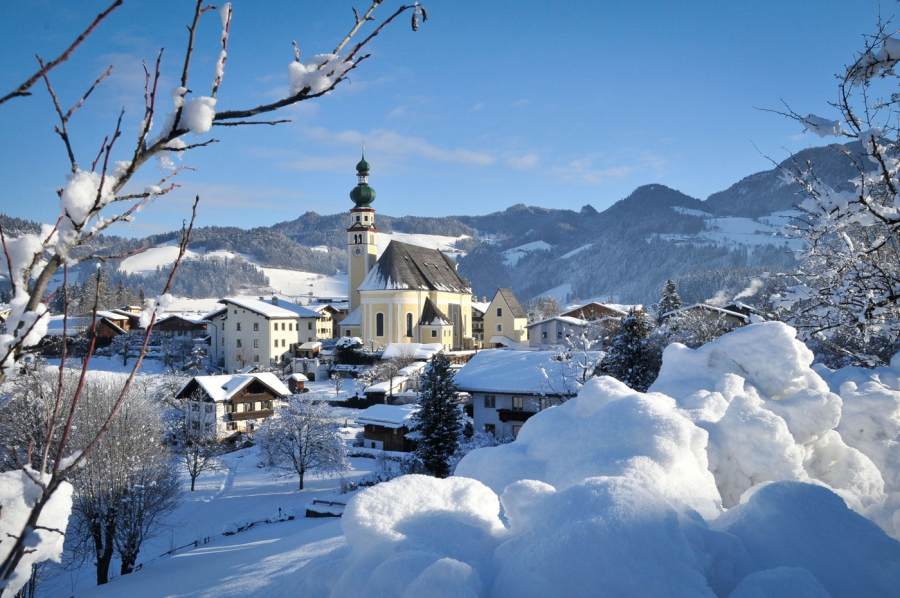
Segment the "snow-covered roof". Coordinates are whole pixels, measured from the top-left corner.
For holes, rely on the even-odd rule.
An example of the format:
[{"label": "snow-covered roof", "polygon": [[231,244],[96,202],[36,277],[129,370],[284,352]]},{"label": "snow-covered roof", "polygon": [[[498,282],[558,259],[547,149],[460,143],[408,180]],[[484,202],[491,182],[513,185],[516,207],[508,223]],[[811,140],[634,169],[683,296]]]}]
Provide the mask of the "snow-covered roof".
[{"label": "snow-covered roof", "polygon": [[297,348],[300,350],[314,350],[322,347],[322,343],[317,341],[312,341],[310,342],[306,342],[302,344]]},{"label": "snow-covered roof", "polygon": [[[472,392],[494,392],[498,393],[540,395],[544,392],[551,394],[541,367],[552,377],[556,374],[561,374],[562,363],[556,360],[556,353],[552,351],[521,351],[501,349],[489,349],[480,351],[455,375],[454,380],[461,391]],[[574,395],[577,391],[577,387],[573,385],[571,389]],[[563,380],[559,375],[560,386]]]},{"label": "snow-covered roof", "polygon": [[471,304],[473,309],[476,309],[482,313],[486,313],[490,305],[490,302],[481,302],[473,301]]},{"label": "snow-covered roof", "polygon": [[582,319],[566,316],[556,316],[529,324],[525,328],[529,328],[553,321],[560,321],[569,325],[582,327],[588,325],[588,321]]},{"label": "snow-covered roof", "polygon": [[385,346],[381,359],[391,359],[403,356],[411,356],[418,360],[429,359],[435,354],[443,350],[443,346],[441,343],[389,343]]},{"label": "snow-covered roof", "polygon": [[471,283],[457,273],[457,263],[438,250],[408,244],[392,240],[358,288],[359,291],[416,289],[471,294]]},{"label": "snow-covered roof", "polygon": [[368,386],[363,389],[363,393],[391,393],[393,388],[395,391],[403,388],[408,379],[408,377],[401,375],[395,375],[391,379]]},{"label": "snow-covered roof", "polygon": [[452,325],[448,317],[432,302],[430,298],[426,298],[425,301],[419,323],[419,325],[430,326],[448,326]]},{"label": "snow-covered roof", "polygon": [[723,308],[701,303],[697,303],[692,305],[680,308],[666,313],[662,315],[663,318],[684,312],[698,309],[708,311],[713,311],[719,313],[724,316],[730,316],[744,321],[745,323],[750,321],[749,317],[741,313],[727,310]]},{"label": "snow-covered roof", "polygon": [[344,326],[362,326],[361,313],[361,308],[357,307],[345,318],[339,322],[339,325]]},{"label": "snow-covered roof", "polygon": [[419,408],[418,405],[387,405],[378,404],[369,407],[365,410],[356,418],[356,422],[363,425],[367,424],[376,425],[389,428],[400,428],[408,425],[410,419]]},{"label": "snow-covered roof", "polygon": [[250,383],[257,380],[271,390],[275,395],[282,397],[290,395],[290,390],[271,372],[227,375],[195,376],[176,393],[178,397],[192,382],[196,382],[214,402],[222,402],[228,400]]},{"label": "snow-covered roof", "polygon": [[230,304],[258,313],[268,318],[292,318],[296,317],[309,318],[320,318],[318,313],[305,307],[293,304],[287,301],[277,301],[274,305],[272,300],[262,299],[263,300],[246,297],[227,297],[219,300],[219,303]]},{"label": "snow-covered roof", "polygon": [[403,376],[412,377],[417,375],[421,373],[425,368],[428,365],[427,362],[416,362],[398,370],[398,374]]},{"label": "snow-covered roof", "polygon": [[308,377],[301,373],[292,373],[288,378],[298,382],[304,382],[308,381]]}]

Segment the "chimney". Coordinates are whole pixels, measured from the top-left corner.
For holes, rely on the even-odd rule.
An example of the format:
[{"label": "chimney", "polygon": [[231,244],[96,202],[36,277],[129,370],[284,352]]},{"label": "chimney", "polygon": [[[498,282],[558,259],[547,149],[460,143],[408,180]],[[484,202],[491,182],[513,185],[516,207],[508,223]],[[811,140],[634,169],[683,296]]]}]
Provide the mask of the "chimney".
[{"label": "chimney", "polygon": [[278,297],[274,295],[272,297],[272,304],[276,306],[278,305]]}]

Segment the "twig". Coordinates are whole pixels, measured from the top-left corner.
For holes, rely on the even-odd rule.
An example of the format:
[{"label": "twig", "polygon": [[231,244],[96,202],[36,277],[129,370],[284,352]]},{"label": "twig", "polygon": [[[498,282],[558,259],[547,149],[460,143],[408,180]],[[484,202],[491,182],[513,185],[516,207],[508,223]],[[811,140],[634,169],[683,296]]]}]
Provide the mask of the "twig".
[{"label": "twig", "polygon": [[269,121],[247,121],[225,122],[214,122],[212,126],[230,126],[253,125],[275,125],[284,123],[288,123],[292,122],[292,119],[279,119],[281,120]]},{"label": "twig", "polygon": [[30,88],[43,76],[61,63],[67,60],[71,54],[86,38],[112,11],[123,3],[123,0],[115,0],[104,12],[100,13],[88,27],[59,57],[47,64],[42,66],[40,70],[33,75],[12,92],[0,98],[0,105],[15,97],[31,95]]}]

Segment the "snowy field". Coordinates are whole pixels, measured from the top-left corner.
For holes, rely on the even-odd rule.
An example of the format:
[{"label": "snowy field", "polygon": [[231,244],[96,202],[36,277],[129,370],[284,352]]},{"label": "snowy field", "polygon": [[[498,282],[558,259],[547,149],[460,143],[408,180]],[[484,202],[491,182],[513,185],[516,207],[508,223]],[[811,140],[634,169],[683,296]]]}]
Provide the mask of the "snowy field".
[{"label": "snowy field", "polygon": [[[75,596],[355,596],[559,596],[748,598],[753,597],[900,597],[900,488],[900,358],[877,370],[811,368],[812,354],[794,338],[794,330],[778,322],[750,325],[693,351],[677,344],[666,348],[661,374],[649,393],[636,393],[610,377],[590,380],[575,399],[529,418],[512,444],[473,451],[459,463],[454,478],[405,476],[361,492],[349,503],[341,522],[301,521],[266,525],[147,563],[140,571],[101,588],[75,592]],[[257,468],[253,451],[234,454],[229,473],[204,479],[203,490],[183,509],[174,540],[158,541],[148,558],[167,550],[171,542],[192,541],[243,517],[270,516],[279,508],[297,507],[316,492],[327,493],[335,480],[321,480],[302,493]]]},{"label": "snowy field", "polygon": [[665,240],[700,245],[719,245],[728,247],[745,246],[752,250],[755,247],[771,244],[778,246],[784,246],[794,251],[802,249],[804,243],[797,239],[789,239],[784,232],[784,227],[791,222],[791,218],[797,216],[797,211],[781,211],[756,219],[740,217],[717,217],[705,212],[674,206],[673,210],[683,214],[701,217],[704,219],[704,229],[695,235],[669,234],[653,235]]},{"label": "snowy field", "polygon": [[508,249],[502,252],[504,259],[504,264],[513,268],[523,256],[531,252],[538,251],[544,251],[552,249],[552,246],[544,241],[539,240]]},{"label": "snowy field", "polygon": [[438,249],[457,260],[466,254],[453,247],[458,240],[467,238],[467,235],[456,237],[422,234],[412,234],[396,232],[389,233],[379,232],[377,239],[377,246],[376,253],[379,258],[389,244],[392,239],[404,243],[434,249]]}]

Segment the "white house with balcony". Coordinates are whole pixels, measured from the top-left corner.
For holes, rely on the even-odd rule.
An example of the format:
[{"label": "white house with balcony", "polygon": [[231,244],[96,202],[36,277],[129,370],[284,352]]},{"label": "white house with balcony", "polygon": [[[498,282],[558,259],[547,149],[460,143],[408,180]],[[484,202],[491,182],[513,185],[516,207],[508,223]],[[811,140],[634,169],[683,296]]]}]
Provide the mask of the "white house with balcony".
[{"label": "white house with balcony", "polygon": [[460,391],[469,393],[472,397],[474,429],[492,434],[499,438],[517,435],[523,424],[540,410],[559,404],[564,400],[577,395],[580,384],[566,364],[557,360],[555,351],[522,351],[501,349],[479,351],[455,375],[454,379]]},{"label": "white house with balcony", "polygon": [[274,414],[276,403],[292,393],[273,373],[249,373],[232,375],[195,376],[175,394],[175,398],[185,401],[184,418],[187,427],[192,433],[213,435],[219,440],[240,433],[252,434],[261,422]]},{"label": "white house with balcony", "polygon": [[273,296],[271,299],[242,297],[228,297],[218,301],[224,306],[203,317],[210,323],[210,346],[214,364],[221,363],[225,372],[234,372],[249,365],[272,365],[281,363],[285,355],[293,352],[293,348],[304,343],[317,341],[317,326],[321,317],[319,313]]}]

